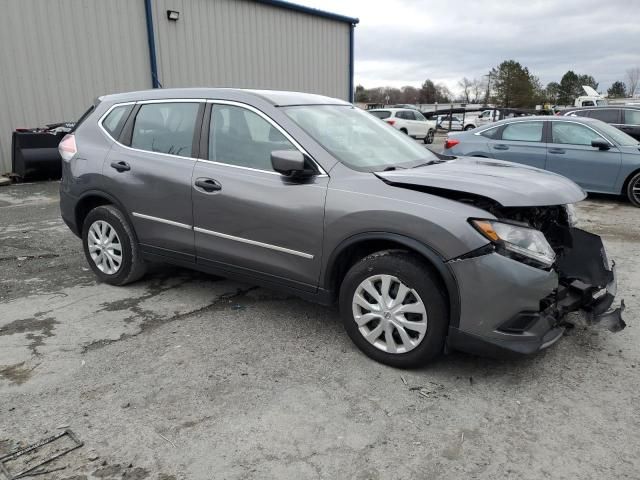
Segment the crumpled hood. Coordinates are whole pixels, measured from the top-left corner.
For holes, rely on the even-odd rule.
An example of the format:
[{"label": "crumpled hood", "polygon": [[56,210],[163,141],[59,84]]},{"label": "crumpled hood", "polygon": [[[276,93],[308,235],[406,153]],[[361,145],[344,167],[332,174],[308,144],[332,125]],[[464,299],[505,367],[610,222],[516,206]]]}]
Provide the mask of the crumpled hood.
[{"label": "crumpled hood", "polygon": [[491,159],[471,157],[458,157],[452,160],[417,168],[374,173],[378,177],[395,186],[401,187],[404,185],[463,192],[490,198],[507,207],[543,206],[575,203],[585,198],[586,194],[576,183],[562,176],[539,169],[518,164]]}]

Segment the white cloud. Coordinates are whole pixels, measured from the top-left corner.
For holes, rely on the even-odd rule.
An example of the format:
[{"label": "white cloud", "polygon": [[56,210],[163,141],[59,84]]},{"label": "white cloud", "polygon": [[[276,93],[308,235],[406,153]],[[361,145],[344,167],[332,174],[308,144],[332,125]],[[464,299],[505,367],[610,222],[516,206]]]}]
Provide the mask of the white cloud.
[{"label": "white cloud", "polygon": [[616,80],[623,80],[627,69],[640,63],[640,3],[635,0],[532,0],[528,1],[468,0],[446,1],[418,0],[392,0],[378,1],[356,0],[297,0],[301,4],[358,18],[360,22],[355,31],[355,81],[368,87],[385,86],[420,85],[427,77],[457,91],[457,82],[462,76],[479,78],[504,60],[513,59],[528,67],[544,84],[557,80],[569,69],[594,76],[599,83],[599,90],[604,91]]}]

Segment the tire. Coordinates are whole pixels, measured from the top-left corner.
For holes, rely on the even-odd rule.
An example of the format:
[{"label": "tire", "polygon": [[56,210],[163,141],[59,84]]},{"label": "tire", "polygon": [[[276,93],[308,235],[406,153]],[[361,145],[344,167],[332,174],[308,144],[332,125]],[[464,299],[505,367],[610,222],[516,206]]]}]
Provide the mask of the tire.
[{"label": "tire", "polygon": [[[345,276],[340,289],[339,304],[341,317],[346,331],[358,348],[371,358],[381,363],[400,368],[413,368],[423,366],[442,352],[449,322],[447,304],[443,288],[436,273],[419,256],[400,250],[386,250],[369,255],[352,266]],[[363,308],[362,304],[373,306],[380,305],[384,299],[385,281],[392,286],[387,289],[390,295],[385,298],[393,305],[397,301],[402,284],[406,293],[403,300],[392,308],[377,312],[372,309]],[[412,324],[414,328],[404,328],[404,336],[397,327],[397,321],[402,321],[404,327]],[[382,301],[378,303],[369,292],[371,286]],[[401,307],[410,308],[413,312],[397,312],[393,310]],[[387,340],[387,332],[391,332],[391,346]],[[426,328],[421,333],[418,328],[422,323]],[[365,338],[364,334],[370,334],[371,341]]]},{"label": "tire", "polygon": [[[136,236],[132,227],[122,212],[113,205],[98,206],[90,211],[83,222],[82,233],[82,241],[86,259],[94,273],[101,282],[119,286],[134,282],[142,277],[147,269],[141,254]],[[115,232],[112,240],[108,240],[111,235],[111,229]],[[120,258],[118,265],[118,255]]]},{"label": "tire", "polygon": [[638,172],[631,177],[627,183],[626,191],[626,195],[632,205],[636,207],[640,207],[640,172]]},{"label": "tire", "polygon": [[464,131],[468,131],[473,129],[476,127],[472,125],[467,125],[464,129]]},{"label": "tire", "polygon": [[429,129],[427,134],[424,138],[424,143],[427,144],[432,144],[434,139],[434,131],[431,129]]},{"label": "tire", "polygon": [[408,135],[408,133],[407,129],[403,128],[401,128],[400,131],[401,132],[407,135]]}]

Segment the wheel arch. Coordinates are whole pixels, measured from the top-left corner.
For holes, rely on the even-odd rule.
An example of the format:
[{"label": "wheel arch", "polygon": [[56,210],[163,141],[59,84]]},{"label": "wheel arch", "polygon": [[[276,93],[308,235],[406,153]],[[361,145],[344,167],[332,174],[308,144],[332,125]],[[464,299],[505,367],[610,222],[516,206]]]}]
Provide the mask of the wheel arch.
[{"label": "wheel arch", "polygon": [[350,267],[362,258],[377,251],[391,249],[401,249],[415,253],[422,257],[428,265],[434,269],[444,288],[449,309],[449,322],[451,326],[458,326],[460,317],[460,303],[458,283],[453,272],[437,251],[428,245],[409,237],[400,234],[385,232],[369,232],[357,234],[344,240],[332,251],[329,257],[322,277],[321,286],[335,298],[340,288],[341,282]]},{"label": "wheel arch", "polygon": [[79,197],[74,210],[74,218],[80,235],[82,231],[84,220],[90,211],[98,206],[109,205],[114,205],[120,210],[130,224],[132,224],[129,214],[119,201],[111,195],[101,190],[91,190],[84,193]]},{"label": "wheel arch", "polygon": [[626,197],[627,193],[627,188],[630,181],[633,177],[639,173],[640,173],[640,168],[637,168],[628,174],[625,179],[622,185],[621,191],[620,194]]}]

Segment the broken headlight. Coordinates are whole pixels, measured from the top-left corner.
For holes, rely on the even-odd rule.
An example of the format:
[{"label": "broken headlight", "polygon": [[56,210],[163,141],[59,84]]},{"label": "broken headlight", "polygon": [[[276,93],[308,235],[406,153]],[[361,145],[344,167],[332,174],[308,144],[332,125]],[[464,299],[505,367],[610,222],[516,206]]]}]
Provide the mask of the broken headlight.
[{"label": "broken headlight", "polygon": [[556,255],[541,231],[528,227],[492,220],[471,219],[470,222],[478,231],[495,245],[498,252],[526,263],[533,263],[547,268],[552,266],[555,261]]}]

